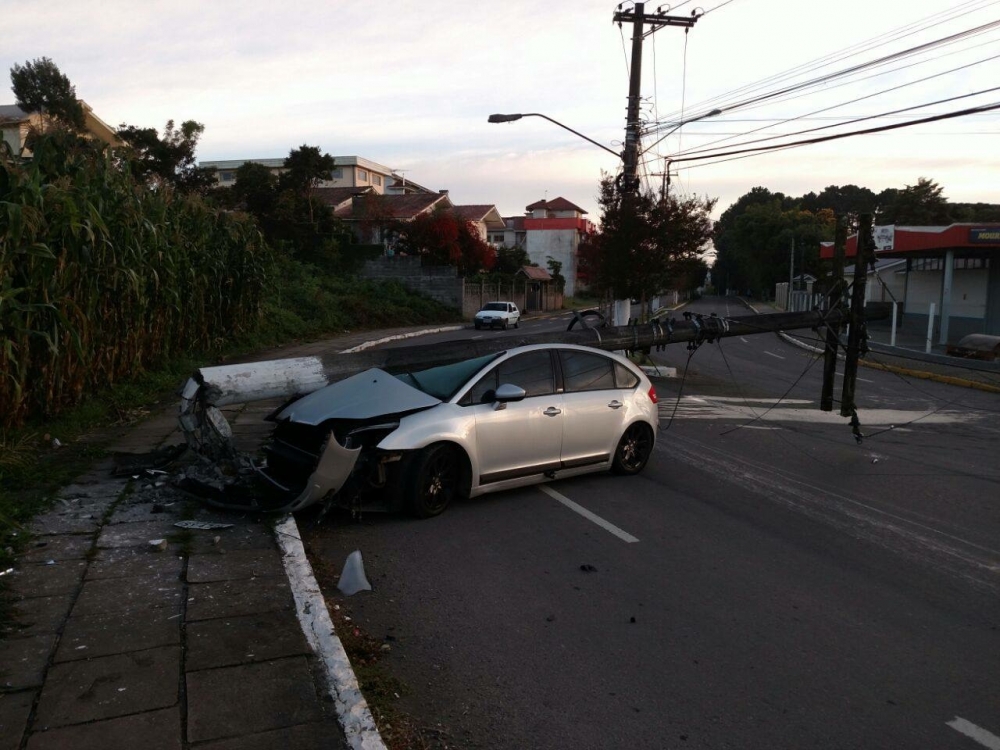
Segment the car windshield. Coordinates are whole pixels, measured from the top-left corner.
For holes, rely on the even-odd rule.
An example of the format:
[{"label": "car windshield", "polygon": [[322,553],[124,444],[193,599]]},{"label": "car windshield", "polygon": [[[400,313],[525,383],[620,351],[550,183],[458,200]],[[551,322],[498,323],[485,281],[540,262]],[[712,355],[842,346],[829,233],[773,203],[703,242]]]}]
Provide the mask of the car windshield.
[{"label": "car windshield", "polygon": [[507,303],[497,302],[492,302],[486,304],[482,309],[485,311],[507,311]]},{"label": "car windshield", "polygon": [[474,375],[504,352],[499,352],[452,364],[435,367],[420,371],[395,375],[399,380],[425,393],[443,401],[448,399],[453,395]]}]

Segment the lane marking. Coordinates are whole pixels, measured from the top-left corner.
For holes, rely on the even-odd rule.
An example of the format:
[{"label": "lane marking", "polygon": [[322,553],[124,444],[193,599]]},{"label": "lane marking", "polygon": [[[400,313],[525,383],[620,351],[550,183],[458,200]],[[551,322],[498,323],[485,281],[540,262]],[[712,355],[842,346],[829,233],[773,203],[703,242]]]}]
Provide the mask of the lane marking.
[{"label": "lane marking", "polygon": [[[870,383],[874,383],[874,381],[866,379],[860,377],[856,377],[856,380],[861,382]],[[835,375],[840,377],[844,377],[843,373],[839,372],[835,372]]]},{"label": "lane marking", "polygon": [[745,343],[749,343],[748,340],[741,336],[740,339],[741,342]]},{"label": "lane marking", "polygon": [[781,359],[785,359],[785,357],[781,356],[765,350],[764,353],[776,358]]},{"label": "lane marking", "polygon": [[945,723],[949,726],[983,746],[992,750],[1000,750],[1000,737],[960,717],[956,716],[954,720]]},{"label": "lane marking", "polygon": [[282,552],[283,563],[296,606],[296,613],[308,644],[320,660],[329,692],[349,746],[354,750],[387,750],[381,737],[342,643],[337,635],[324,598],[305,553],[298,527],[293,516],[289,515],[274,527],[276,540]]},{"label": "lane marking", "polygon": [[546,485],[540,485],[539,489],[543,492],[572,510],[608,531],[615,536],[628,543],[634,543],[639,541],[639,539],[629,534],[618,527],[574,502],[557,491],[552,489]]}]

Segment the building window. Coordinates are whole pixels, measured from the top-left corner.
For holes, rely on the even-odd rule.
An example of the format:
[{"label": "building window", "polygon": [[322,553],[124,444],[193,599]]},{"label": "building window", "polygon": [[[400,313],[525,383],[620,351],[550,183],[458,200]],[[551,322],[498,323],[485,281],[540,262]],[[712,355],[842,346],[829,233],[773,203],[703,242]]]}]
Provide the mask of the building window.
[{"label": "building window", "polygon": [[376,174],[372,174],[372,183],[378,186],[382,186],[383,182],[382,176]]},{"label": "building window", "polygon": [[368,171],[358,169],[357,174],[358,180],[364,182],[368,181]]},{"label": "building window", "polygon": [[219,176],[219,182],[231,182],[235,180],[235,172],[231,171],[220,171]]},{"label": "building window", "polygon": [[333,169],[332,168],[331,173],[332,179],[339,179],[343,178],[343,170],[341,167],[337,167]]}]

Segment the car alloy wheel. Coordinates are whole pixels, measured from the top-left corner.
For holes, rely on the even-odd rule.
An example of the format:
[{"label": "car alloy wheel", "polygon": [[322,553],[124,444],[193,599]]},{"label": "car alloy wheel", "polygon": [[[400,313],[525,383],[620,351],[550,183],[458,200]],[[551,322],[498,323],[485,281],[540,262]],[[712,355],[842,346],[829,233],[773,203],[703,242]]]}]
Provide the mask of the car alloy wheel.
[{"label": "car alloy wheel", "polygon": [[420,518],[428,518],[438,515],[446,509],[458,491],[458,485],[461,479],[460,460],[456,449],[449,445],[437,444],[424,449],[419,455],[414,467],[409,490],[410,495],[409,502],[411,513]]},{"label": "car alloy wheel", "polygon": [[647,463],[653,447],[653,436],[651,428],[646,423],[638,422],[630,426],[625,432],[620,440],[614,456],[612,468],[615,473],[629,475],[639,473]]}]

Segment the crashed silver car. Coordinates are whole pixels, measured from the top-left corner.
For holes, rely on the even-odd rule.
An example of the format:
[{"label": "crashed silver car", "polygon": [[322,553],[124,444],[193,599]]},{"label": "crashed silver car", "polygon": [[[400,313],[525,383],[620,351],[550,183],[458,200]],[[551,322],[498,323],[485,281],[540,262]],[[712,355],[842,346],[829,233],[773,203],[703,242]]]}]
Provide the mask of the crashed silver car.
[{"label": "crashed silver car", "polygon": [[656,391],[641,370],[624,357],[583,346],[543,344],[521,347],[423,371],[392,374],[372,368],[292,401],[268,417],[277,423],[259,480],[278,503],[293,510],[328,499],[345,508],[405,509],[420,518],[440,514],[457,497],[467,497],[590,472],[609,470],[626,475],[642,471],[653,449],[659,422]]}]

